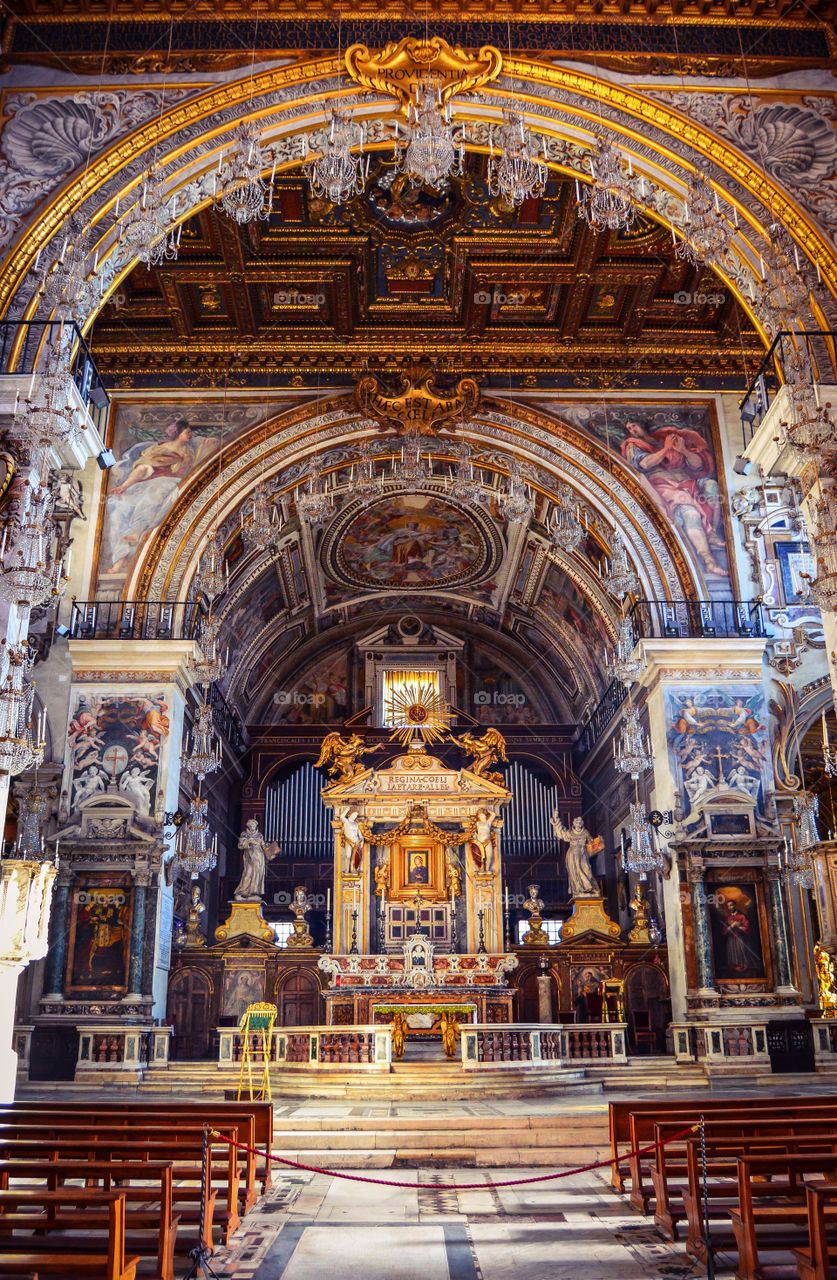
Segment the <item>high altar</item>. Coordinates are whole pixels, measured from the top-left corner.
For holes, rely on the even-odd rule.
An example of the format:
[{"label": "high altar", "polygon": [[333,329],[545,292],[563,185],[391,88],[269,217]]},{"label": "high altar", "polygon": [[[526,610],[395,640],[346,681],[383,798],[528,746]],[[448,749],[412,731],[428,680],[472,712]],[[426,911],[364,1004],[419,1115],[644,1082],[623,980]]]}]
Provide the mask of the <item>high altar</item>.
[{"label": "high altar", "polygon": [[500,854],[501,810],[512,797],[498,776],[480,767],[456,769],[447,766],[416,740],[386,768],[364,767],[358,762],[322,790],[323,801],[331,812],[334,835],[333,946],[318,965],[332,980],[325,997],[327,1023],[338,1024],[389,1022],[401,1007],[416,1013],[424,1005],[437,1017],[448,1007],[461,1021],[502,1022],[511,1020],[512,995],[504,977],[518,962],[504,950],[502,863]]}]

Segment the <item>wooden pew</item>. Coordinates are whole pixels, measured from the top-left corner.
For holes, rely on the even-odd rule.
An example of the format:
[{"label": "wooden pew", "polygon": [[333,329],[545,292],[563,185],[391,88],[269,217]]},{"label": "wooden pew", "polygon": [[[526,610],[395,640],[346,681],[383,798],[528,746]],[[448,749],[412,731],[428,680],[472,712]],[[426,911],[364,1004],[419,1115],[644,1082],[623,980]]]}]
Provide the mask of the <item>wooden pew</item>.
[{"label": "wooden pew", "polygon": [[749,1156],[738,1159],[738,1208],[729,1210],[737,1245],[738,1259],[737,1280],[762,1280],[763,1272],[760,1262],[760,1252],[780,1250],[791,1252],[808,1244],[808,1210],[805,1177],[813,1175],[823,1181],[837,1180],[837,1154],[815,1154],[772,1156]]},{"label": "wooden pew", "polygon": [[790,1096],[735,1099],[725,1098],[669,1099],[664,1097],[640,1101],[609,1101],[609,1132],[612,1157],[611,1184],[620,1193],[625,1190],[626,1178],[630,1176],[630,1170],[621,1148],[626,1152],[634,1148],[629,1117],[649,1115],[660,1117],[664,1114],[671,1118],[680,1113],[685,1117],[684,1123],[703,1114],[707,1116],[725,1111],[738,1115],[744,1106],[750,1111],[778,1111],[792,1106],[797,1109],[831,1103],[837,1106],[837,1095],[824,1094],[805,1098]]},{"label": "wooden pew", "polygon": [[[189,1121],[193,1124],[206,1122],[211,1126],[222,1130],[227,1123],[237,1123],[242,1135],[239,1140],[250,1146],[271,1152],[273,1145],[273,1105],[269,1102],[220,1102],[213,1099],[204,1103],[186,1102],[173,1103],[96,1101],[96,1113],[110,1121],[112,1117],[126,1117],[129,1124],[136,1125]],[[70,1123],[74,1114],[88,1116],[90,1103],[67,1101],[25,1101],[0,1105],[0,1120],[31,1114],[41,1118],[65,1117]],[[265,1189],[271,1185],[271,1166],[269,1161],[256,1159],[255,1164],[255,1177]],[[248,1170],[244,1185],[248,1190],[254,1181]],[[253,1158],[240,1153],[241,1162],[246,1166]],[[252,1134],[246,1120],[250,1115],[253,1119]],[[244,1203],[241,1212],[246,1213],[252,1205]]]},{"label": "wooden pew", "polygon": [[[172,1162],[173,1193],[181,1223],[193,1226],[199,1223],[203,1215],[204,1229],[203,1243],[210,1249],[214,1248],[213,1231],[218,1190],[212,1185],[213,1161],[220,1147],[228,1158],[228,1146],[219,1139],[211,1139],[208,1153],[210,1178],[205,1188],[201,1184],[202,1143],[189,1148],[181,1143],[175,1153],[169,1142],[130,1140],[47,1138],[0,1138],[0,1160],[62,1161],[121,1162],[129,1176],[132,1162],[141,1161]],[[225,1244],[233,1229],[228,1221],[222,1234]]]},{"label": "wooden pew", "polygon": [[[83,1123],[79,1117],[78,1122],[70,1124],[59,1120],[39,1122],[33,1116],[0,1123],[0,1150],[7,1140],[59,1141],[65,1154],[83,1158],[85,1151],[95,1144],[106,1159],[114,1159],[116,1148],[133,1149],[136,1155],[142,1150],[144,1159],[173,1159],[179,1167],[174,1178],[199,1178],[203,1143],[203,1128],[180,1126],[135,1126]],[[240,1224],[239,1207],[239,1151],[218,1137],[210,1141],[226,1151],[226,1161],[213,1166],[213,1178],[221,1192],[222,1210],[215,1216],[223,1230],[225,1243]],[[246,1168],[252,1184],[243,1194],[252,1203],[255,1198],[255,1164],[252,1160]],[[238,1142],[238,1127],[226,1125],[224,1133]]]},{"label": "wooden pew", "polygon": [[793,1250],[800,1280],[831,1280],[837,1273],[837,1242],[834,1237],[837,1224],[837,1187],[814,1185],[806,1186],[806,1200],[809,1242],[805,1248]]},{"label": "wooden pew", "polygon": [[[171,1163],[136,1161],[95,1162],[88,1160],[0,1160],[0,1190],[57,1190],[71,1180],[82,1180],[90,1190],[95,1182],[102,1191],[119,1190],[124,1192],[126,1201],[126,1249],[134,1255],[155,1257],[157,1265],[157,1280],[174,1280],[174,1258],[180,1215],[176,1210]],[[72,1241],[72,1247],[85,1248],[85,1240]],[[85,1225],[92,1225],[92,1218],[88,1213],[84,1218]],[[3,1218],[0,1214],[0,1237],[3,1229]],[[99,1225],[108,1225],[105,1217]]]},{"label": "wooden pew", "polygon": [[[123,1192],[60,1187],[52,1190],[0,1190],[0,1227],[8,1236],[0,1241],[0,1253],[6,1273],[35,1271],[39,1277],[55,1276],[76,1280],[82,1275],[87,1280],[135,1280],[138,1257],[125,1255],[125,1196]],[[107,1237],[101,1236],[102,1249],[92,1247],[85,1253],[64,1250],[61,1238],[46,1226],[61,1229],[63,1206],[92,1211],[107,1209]],[[36,1224],[41,1234],[30,1235]],[[14,1235],[15,1230],[28,1234]],[[19,1212],[23,1205],[27,1212]]]}]

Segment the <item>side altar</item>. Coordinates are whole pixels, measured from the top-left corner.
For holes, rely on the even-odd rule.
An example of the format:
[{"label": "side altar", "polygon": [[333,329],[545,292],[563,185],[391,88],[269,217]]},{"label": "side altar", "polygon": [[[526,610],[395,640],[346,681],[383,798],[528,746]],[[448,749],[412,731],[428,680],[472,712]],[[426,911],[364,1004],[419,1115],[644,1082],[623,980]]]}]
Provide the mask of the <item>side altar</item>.
[{"label": "side altar", "polygon": [[398,1008],[456,1009],[459,1021],[500,1022],[512,1020],[512,995],[505,978],[518,962],[504,947],[501,841],[502,809],[512,798],[500,775],[490,771],[498,744],[482,740],[465,746],[474,757],[471,767],[449,768],[416,739],[386,767],[363,767],[358,758],[335,765],[336,778],[322,789],[322,801],[331,810],[334,835],[333,946],[318,964],[332,981],[324,996],[328,1023],[390,1022]]}]

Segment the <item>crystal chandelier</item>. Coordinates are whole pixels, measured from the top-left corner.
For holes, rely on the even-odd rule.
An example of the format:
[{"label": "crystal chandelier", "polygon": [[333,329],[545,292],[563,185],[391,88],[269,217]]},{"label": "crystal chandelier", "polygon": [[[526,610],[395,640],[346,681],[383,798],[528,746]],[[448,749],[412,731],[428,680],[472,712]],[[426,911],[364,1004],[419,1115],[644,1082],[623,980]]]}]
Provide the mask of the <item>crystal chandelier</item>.
[{"label": "crystal chandelier", "polygon": [[450,103],[442,105],[442,85],[440,79],[428,74],[416,84],[415,102],[410,102],[407,111],[406,137],[399,139],[396,124],[396,138],[401,147],[396,156],[396,168],[407,174],[412,184],[441,192],[451,175],[461,175],[463,168],[465,135],[462,129],[455,133],[452,125]]},{"label": "crystal chandelier", "polygon": [[611,539],[611,553],[606,562],[606,568],[603,578],[604,583],[610,593],[620,599],[631,593],[637,592],[639,585],[639,579],[630,562],[626,545],[618,528],[613,531]]},{"label": "crystal chandelier", "polygon": [[822,730],[824,771],[826,775],[831,778],[837,778],[837,750],[831,748],[829,740],[826,715],[823,711],[822,720]]},{"label": "crystal chandelier", "polygon": [[416,489],[426,482],[431,478],[432,472],[428,465],[430,459],[423,455],[420,438],[416,432],[409,432],[404,437],[400,459],[394,459],[393,466],[394,477],[398,483],[408,489]]},{"label": "crystal chandelier", "polygon": [[[313,197],[326,199],[333,204],[342,204],[363,192],[369,161],[367,157],[365,170],[363,158],[364,134],[362,128],[357,127],[357,141],[360,147],[360,155],[354,156],[351,151],[355,127],[349,117],[340,108],[331,108],[328,115],[328,125],[321,153],[308,161],[304,167]],[[304,155],[308,153],[307,136],[304,140]]]},{"label": "crystal chandelier", "polygon": [[358,448],[357,464],[352,464],[350,476],[350,485],[353,496],[365,500],[370,498],[380,491],[380,482],[375,472],[375,458],[372,452],[372,442],[368,440],[363,440]]},{"label": "crystal chandelier", "polygon": [[195,592],[204,594],[211,600],[222,593],[228,584],[228,566],[224,560],[223,543],[217,526],[209,535],[206,546],[199,562],[198,570],[195,577]]},{"label": "crystal chandelier", "polygon": [[275,550],[281,538],[282,530],[279,523],[276,505],[270,502],[265,486],[259,486],[253,496],[251,509],[248,515],[242,514],[241,524],[243,540],[246,546],[253,547],[259,550]]},{"label": "crystal chandelier", "polygon": [[684,238],[678,241],[675,247],[675,257],[696,266],[718,262],[725,258],[729,250],[732,236],[732,228],[721,215],[718,195],[701,175],[690,180],[685,202]]},{"label": "crystal chandelier", "polygon": [[60,258],[49,271],[44,272],[40,288],[41,298],[49,310],[63,309],[71,316],[75,316],[78,311],[86,293],[88,282],[88,264],[90,253],[91,229],[86,227],[77,214],[73,214],[69,221],[67,233],[63,241]]},{"label": "crystal chandelier", "polygon": [[315,526],[322,523],[330,517],[334,510],[334,494],[327,491],[321,477],[310,471],[303,480],[303,490],[296,493],[296,504],[297,512],[301,520],[308,525]]},{"label": "crystal chandelier", "polygon": [[9,646],[0,641],[0,770],[14,776],[43,762],[44,748],[45,712],[33,735],[32,712],[34,697],[34,686],[31,676],[35,656],[26,643]]},{"label": "crystal chandelier", "polygon": [[164,261],[177,259],[182,227],[175,227],[174,221],[176,214],[176,195],[170,202],[166,190],[166,182],[161,166],[155,163],[144,175],[139,191],[137,202],[125,219],[122,230],[122,239],[134,255],[148,268],[160,265]]},{"label": "crystal chandelier", "polygon": [[[814,874],[810,851],[811,845],[806,847],[801,844],[798,830],[796,841],[790,841],[786,835],[779,856],[779,865],[791,882],[802,888],[810,889],[814,888]],[[796,812],[796,799],[794,804]]]},{"label": "crystal chandelier", "polygon": [[452,480],[452,485],[455,496],[465,503],[472,505],[482,501],[484,494],[484,489],[479,476],[475,474],[470,447],[463,441],[456,450],[457,464]]},{"label": "crystal chandelier", "polygon": [[511,523],[525,523],[530,519],[534,508],[533,502],[528,489],[521,476],[520,467],[516,461],[511,464],[506,490],[500,493],[499,504],[502,517]]},{"label": "crystal chandelier", "polygon": [[226,665],[221,654],[219,644],[220,620],[210,614],[204,622],[197,640],[201,655],[200,660],[190,660],[188,666],[195,683],[210,684],[220,679]]},{"label": "crystal chandelier", "polygon": [[511,111],[504,114],[504,120],[496,135],[496,141],[500,151],[499,161],[495,157],[495,137],[493,126],[489,134],[490,156],[488,170],[488,189],[492,197],[499,197],[514,206],[518,206],[528,199],[540,197],[544,193],[547,175],[544,145],[544,154],[538,154],[533,138],[521,112]]},{"label": "crystal chandelier", "polygon": [[796,847],[800,850],[804,851],[819,843],[820,837],[817,822],[819,810],[819,801],[817,796],[807,790],[803,790],[793,797],[793,812],[796,830]]},{"label": "crystal chandelier", "polygon": [[817,459],[827,464],[829,457],[837,448],[837,423],[832,415],[832,406],[830,402],[821,405],[815,385],[790,387],[791,420],[780,423],[785,443],[803,460],[812,455]]},{"label": "crystal chandelier", "polygon": [[23,487],[17,515],[6,524],[0,543],[0,597],[9,603],[31,608],[39,606],[60,596],[67,582],[61,561],[51,566],[51,551],[55,532],[51,515],[52,495],[48,489],[39,484],[34,487],[27,483]]},{"label": "crystal chandelier", "polygon": [[208,801],[198,791],[190,800],[188,817],[178,830],[175,842],[175,860],[180,868],[189,874],[192,879],[196,879],[201,874],[213,869],[217,863],[217,834],[212,836],[208,819]]},{"label": "crystal chandelier", "polygon": [[45,789],[37,784],[37,776],[35,782],[21,798],[19,812],[18,832],[15,847],[15,855],[19,857],[41,858],[44,854],[44,841],[41,831],[42,822],[49,809],[49,801]]},{"label": "crystal chandelier", "polygon": [[25,400],[21,423],[21,434],[32,455],[32,460],[44,480],[46,477],[49,455],[52,449],[77,439],[81,431],[81,414],[73,405],[72,391],[73,381],[69,370],[58,356],[34,379],[32,395]]},{"label": "crystal chandelier", "polygon": [[245,121],[237,129],[231,150],[225,159],[220,160],[216,180],[216,197],[225,214],[241,225],[258,220],[266,220],[272,212],[274,165],[270,180],[266,180],[261,176],[266,163],[260,141],[258,128],[253,122]]},{"label": "crystal chandelier", "polygon": [[627,173],[623,167],[621,157],[606,136],[599,136],[589,159],[592,182],[583,188],[576,182],[577,215],[594,231],[629,229],[637,217],[636,201],[638,197],[637,185],[629,161]]},{"label": "crystal chandelier", "polygon": [[650,872],[662,872],[665,868],[664,858],[656,846],[653,829],[650,824],[643,804],[638,800],[630,804],[627,826],[628,841],[623,841],[622,850],[623,870],[645,877]]},{"label": "crystal chandelier", "polygon": [[191,740],[188,744],[186,753],[181,760],[181,768],[186,772],[192,774],[200,781],[220,768],[222,763],[222,752],[221,747],[215,736],[212,708],[205,696],[196,709],[191,734]]},{"label": "crystal chandelier", "polygon": [[793,321],[808,308],[809,292],[806,280],[805,267],[800,257],[797,246],[783,226],[775,223],[769,227],[771,242],[771,260],[769,269],[765,270],[763,258],[761,262],[763,278],[761,289],[763,304],[774,313],[779,327],[790,328]]},{"label": "crystal chandelier", "polygon": [[631,619],[626,616],[620,622],[617,640],[607,664],[607,673],[610,680],[617,680],[628,686],[634,683],[644,670],[645,664],[641,656],[634,656],[636,640]]},{"label": "crystal chandelier", "polygon": [[551,540],[554,550],[569,553],[577,549],[584,539],[585,530],[579,518],[577,501],[571,489],[565,485],[560,485],[556,490],[552,500],[554,504],[548,527]]},{"label": "crystal chandelier", "polygon": [[613,763],[617,771],[630,775],[636,781],[640,775],[653,767],[654,761],[648,737],[644,734],[640,720],[638,709],[629,701],[619,728],[618,740],[614,737],[613,746]]},{"label": "crystal chandelier", "polygon": [[837,508],[835,508],[833,490],[829,489],[824,492],[816,508],[816,526],[812,533],[812,542],[816,560],[817,576],[811,584],[811,598],[820,609],[837,611]]}]

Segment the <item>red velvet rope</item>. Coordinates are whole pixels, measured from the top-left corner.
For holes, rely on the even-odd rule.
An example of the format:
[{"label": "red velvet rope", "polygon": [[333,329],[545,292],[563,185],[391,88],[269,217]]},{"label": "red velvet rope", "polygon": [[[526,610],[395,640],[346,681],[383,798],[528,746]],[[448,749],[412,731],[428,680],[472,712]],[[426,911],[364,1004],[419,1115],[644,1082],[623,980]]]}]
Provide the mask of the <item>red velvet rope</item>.
[{"label": "red velvet rope", "polygon": [[699,1125],[693,1124],[656,1143],[613,1157],[559,1172],[497,1182],[489,1180],[478,1183],[466,1184],[402,1182],[368,1177],[305,1164],[250,1147],[215,1130],[210,1130],[211,1136],[222,1139],[231,1146],[261,1157],[266,1160],[304,1171],[331,1176],[340,1179],[388,1187],[411,1190],[429,1188],[457,1190],[485,1190],[524,1185],[533,1183],[560,1179],[611,1165],[620,1161],[648,1154],[698,1131]]}]

